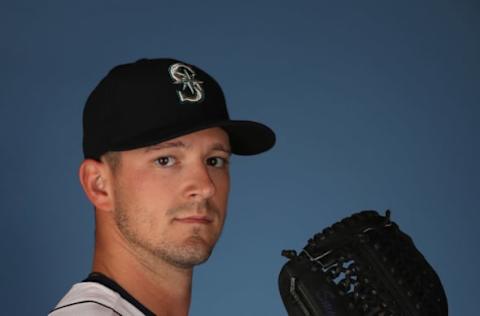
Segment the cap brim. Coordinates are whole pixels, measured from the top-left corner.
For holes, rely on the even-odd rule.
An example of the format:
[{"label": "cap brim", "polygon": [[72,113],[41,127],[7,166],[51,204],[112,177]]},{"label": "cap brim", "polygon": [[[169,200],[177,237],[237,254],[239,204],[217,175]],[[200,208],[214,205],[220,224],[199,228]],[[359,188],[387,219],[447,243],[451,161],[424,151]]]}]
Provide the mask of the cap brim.
[{"label": "cap brim", "polygon": [[226,130],[229,135],[232,151],[234,154],[243,155],[253,155],[261,153],[270,149],[274,146],[276,138],[274,133],[270,128],[263,124],[251,121],[228,121],[218,125],[219,126]]},{"label": "cap brim", "polygon": [[166,129],[150,131],[128,141],[124,141],[120,144],[111,145],[109,150],[118,151],[129,150],[149,146],[201,130],[214,127],[220,127],[224,129],[229,136],[232,153],[239,155],[253,155],[261,153],[268,150],[274,146],[276,138],[274,133],[270,128],[263,124],[252,121],[227,120],[223,121],[207,122],[195,125],[191,125],[187,127],[177,126],[173,129],[166,131]]}]

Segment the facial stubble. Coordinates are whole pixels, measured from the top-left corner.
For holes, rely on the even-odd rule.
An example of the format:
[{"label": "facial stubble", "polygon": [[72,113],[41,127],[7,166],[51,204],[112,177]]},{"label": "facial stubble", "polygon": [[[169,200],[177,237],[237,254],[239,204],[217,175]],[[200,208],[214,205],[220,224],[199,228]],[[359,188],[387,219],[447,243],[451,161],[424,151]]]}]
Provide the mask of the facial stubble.
[{"label": "facial stubble", "polygon": [[[131,246],[138,250],[137,254],[141,256],[150,256],[163,261],[178,268],[190,269],[197,265],[204,263],[210,256],[213,250],[214,244],[209,244],[201,237],[201,228],[195,225],[188,228],[187,238],[178,243],[174,243],[166,238],[153,241],[146,238],[134,223],[139,223],[138,219],[132,218],[132,214],[146,214],[138,206],[130,205],[121,199],[116,199],[115,203],[116,207],[114,214],[115,221],[118,228],[121,233]],[[205,201],[196,203],[189,203],[167,210],[166,214],[170,217],[184,213],[187,214],[192,214],[198,209],[205,209],[211,216],[219,214],[219,210],[211,203]],[[219,236],[215,236],[215,241],[217,240]],[[219,215],[214,217],[219,218]]]}]

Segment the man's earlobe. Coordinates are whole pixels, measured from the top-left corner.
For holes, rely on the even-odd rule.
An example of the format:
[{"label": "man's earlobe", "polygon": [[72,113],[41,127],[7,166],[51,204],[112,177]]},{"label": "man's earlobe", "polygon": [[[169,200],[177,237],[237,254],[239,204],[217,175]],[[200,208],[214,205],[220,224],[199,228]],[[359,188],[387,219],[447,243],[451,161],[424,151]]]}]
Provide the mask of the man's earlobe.
[{"label": "man's earlobe", "polygon": [[102,162],[90,159],[86,159],[81,163],[79,170],[79,176],[82,187],[88,198],[90,200],[97,210],[106,210],[108,211],[112,209],[112,198],[111,189],[108,185],[109,171],[106,165]]}]

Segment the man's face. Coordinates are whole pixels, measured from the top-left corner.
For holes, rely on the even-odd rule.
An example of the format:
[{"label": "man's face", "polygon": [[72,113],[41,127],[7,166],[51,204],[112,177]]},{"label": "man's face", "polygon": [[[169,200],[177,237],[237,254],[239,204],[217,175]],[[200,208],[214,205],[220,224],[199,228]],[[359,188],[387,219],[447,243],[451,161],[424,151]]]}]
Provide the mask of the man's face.
[{"label": "man's face", "polygon": [[225,219],[229,187],[229,168],[228,164],[230,149],[228,134],[220,128],[210,128],[179,137],[150,147],[121,152],[120,162],[113,175],[114,215],[118,229],[131,247],[143,254],[161,259],[178,267],[190,268],[207,260],[221,232]]}]

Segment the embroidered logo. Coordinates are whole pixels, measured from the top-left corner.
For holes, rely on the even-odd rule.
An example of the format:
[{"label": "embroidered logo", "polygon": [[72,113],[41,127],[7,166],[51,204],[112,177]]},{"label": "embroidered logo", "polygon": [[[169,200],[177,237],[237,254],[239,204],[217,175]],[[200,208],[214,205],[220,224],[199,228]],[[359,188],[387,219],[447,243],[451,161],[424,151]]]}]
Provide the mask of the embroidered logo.
[{"label": "embroidered logo", "polygon": [[177,90],[177,93],[181,102],[200,102],[204,97],[204,91],[201,85],[203,82],[196,79],[195,78],[196,75],[192,68],[184,64],[180,63],[175,63],[169,67],[169,72],[171,77],[174,81],[173,84],[182,84],[181,90]]}]

